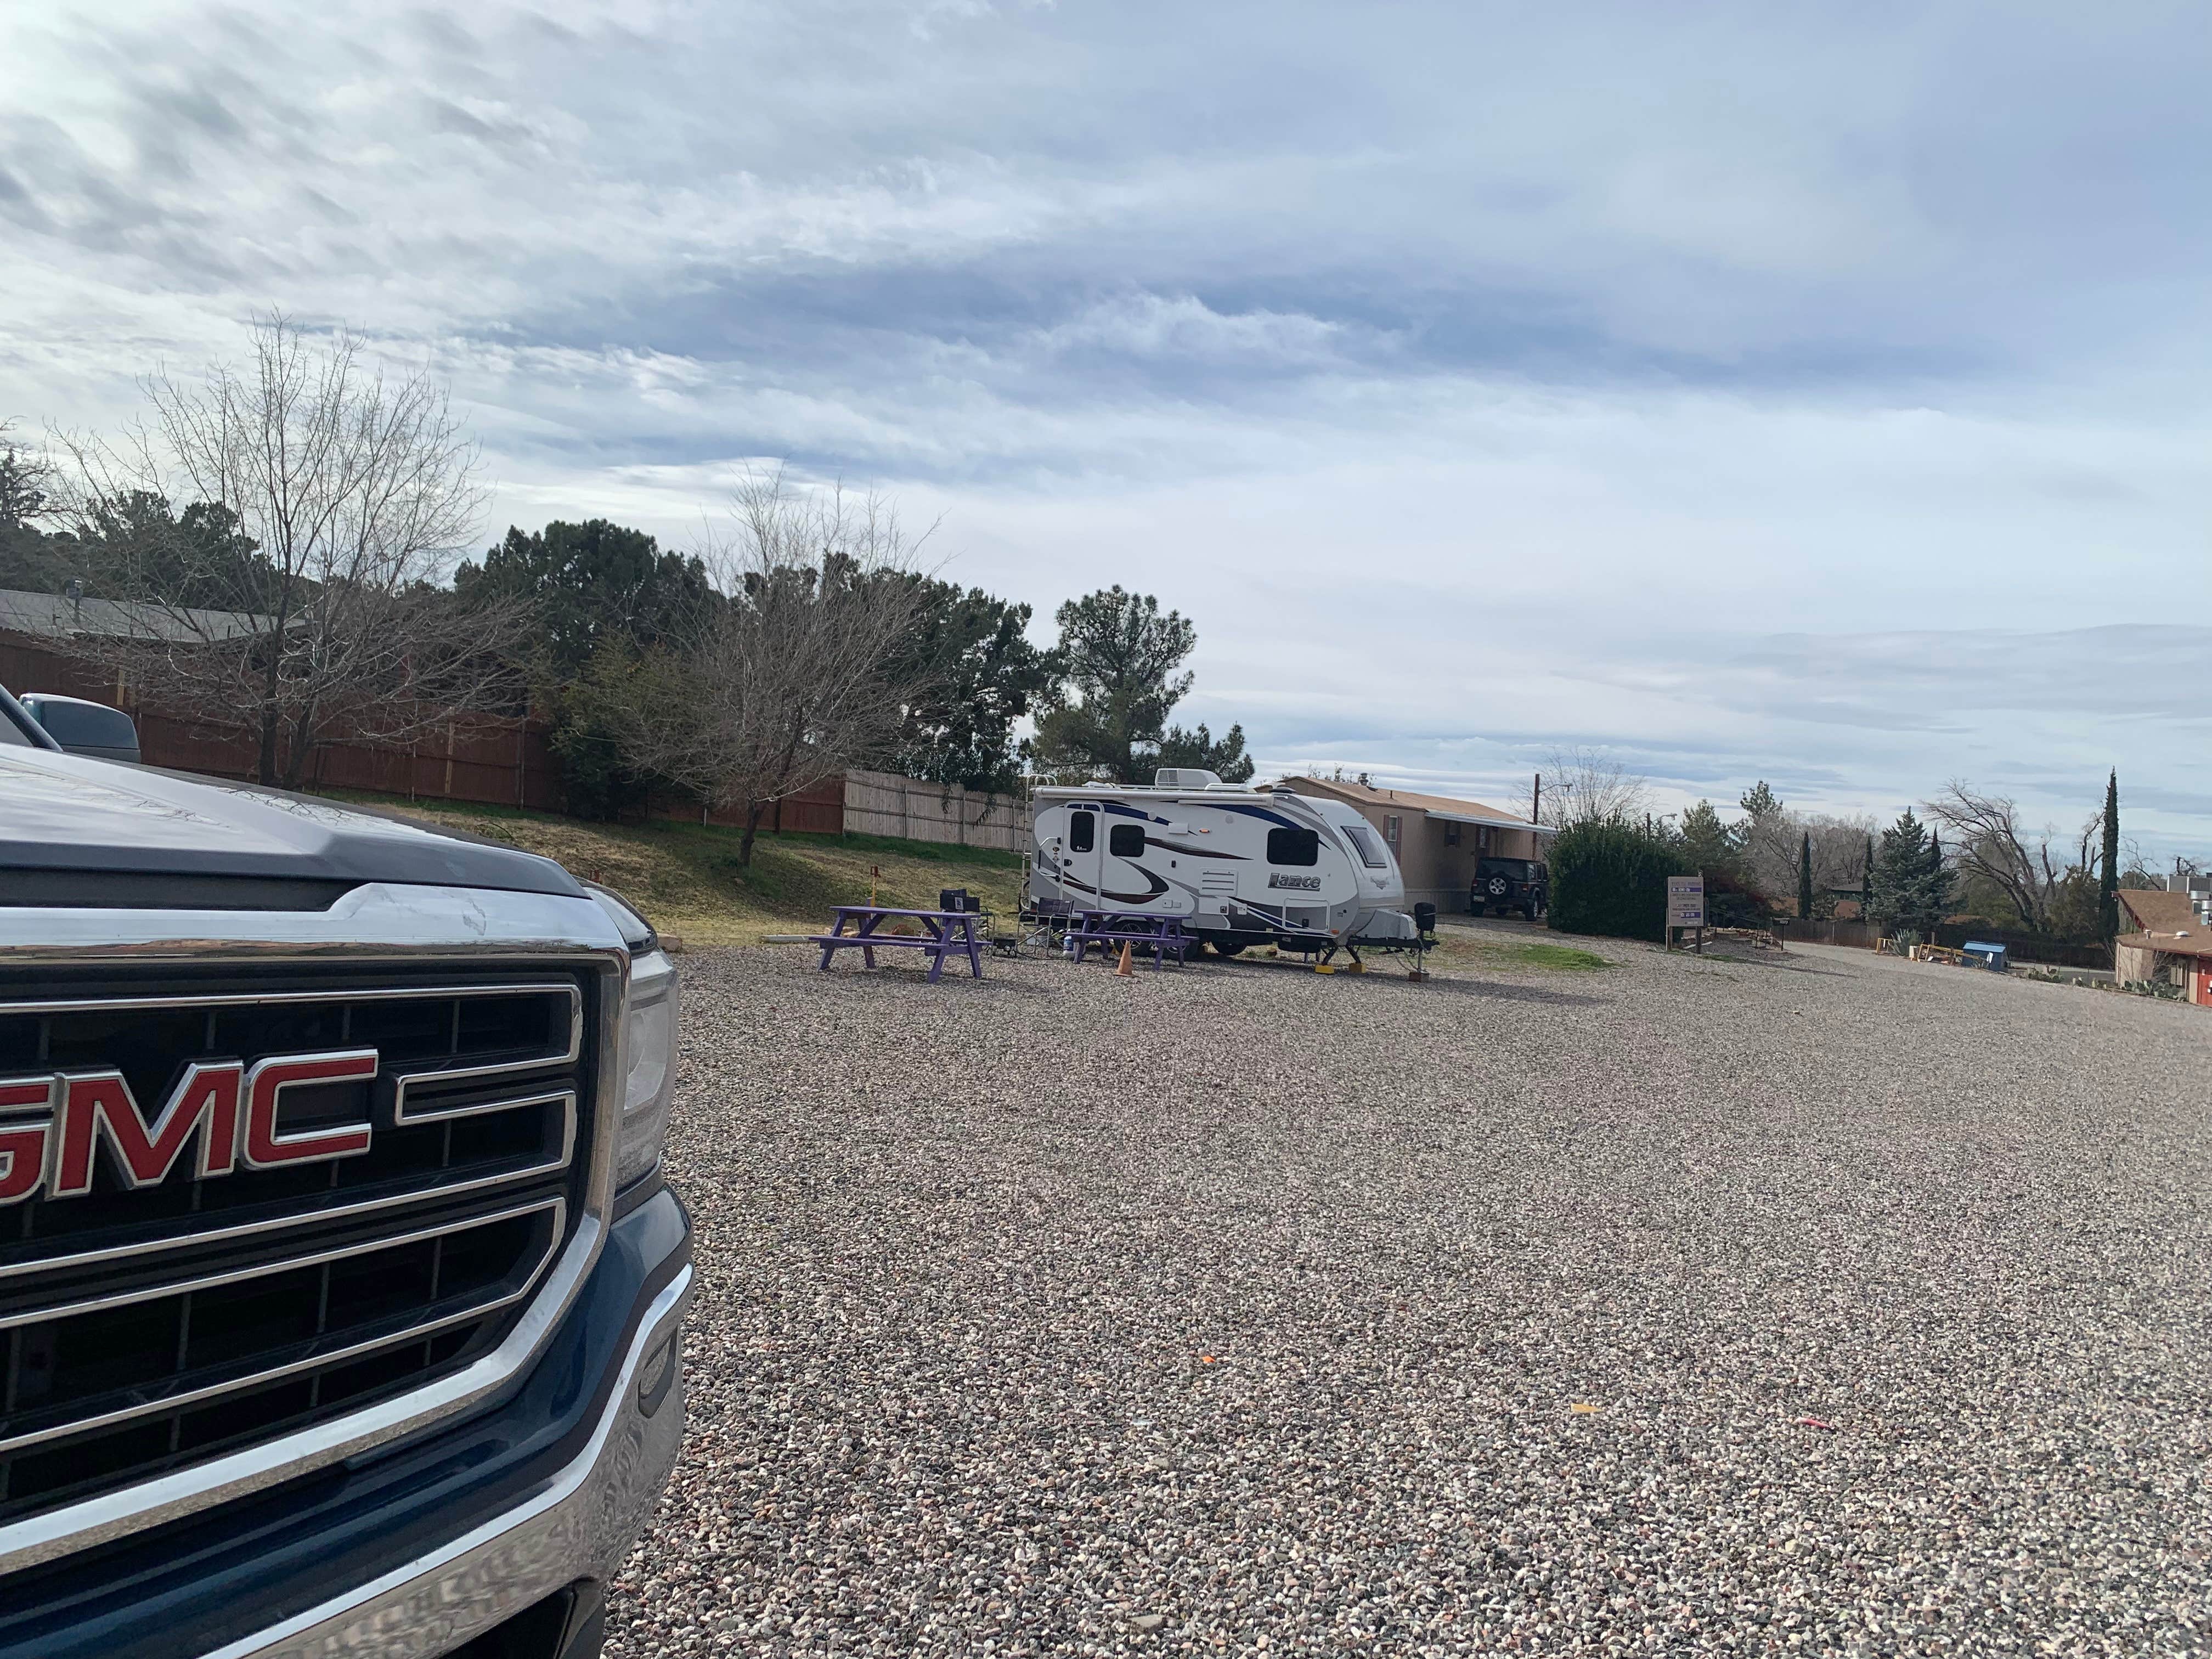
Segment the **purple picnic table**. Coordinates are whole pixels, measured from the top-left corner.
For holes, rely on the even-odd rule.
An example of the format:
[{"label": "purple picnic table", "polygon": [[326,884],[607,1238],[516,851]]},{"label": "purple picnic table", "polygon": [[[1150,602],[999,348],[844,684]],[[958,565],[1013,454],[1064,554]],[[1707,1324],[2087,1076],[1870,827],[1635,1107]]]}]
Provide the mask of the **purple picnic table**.
[{"label": "purple picnic table", "polygon": [[[947,957],[964,955],[969,962],[972,978],[981,977],[981,945],[975,931],[975,912],[908,909],[869,906],[836,906],[832,932],[809,937],[822,947],[821,969],[828,970],[836,950],[859,948],[866,968],[874,969],[876,948],[918,948],[932,957],[927,979],[938,981]],[[886,934],[879,931],[884,921],[908,917],[919,921],[926,930],[922,935]],[[848,920],[856,924],[850,933],[846,929]]]},{"label": "purple picnic table", "polygon": [[1195,941],[1183,933],[1179,916],[1085,909],[1072,912],[1074,923],[1066,935],[1066,945],[1074,961],[1082,962],[1093,944],[1110,958],[1114,944],[1144,945],[1153,952],[1153,969],[1158,969],[1171,952],[1180,967],[1187,965],[1185,952]]}]

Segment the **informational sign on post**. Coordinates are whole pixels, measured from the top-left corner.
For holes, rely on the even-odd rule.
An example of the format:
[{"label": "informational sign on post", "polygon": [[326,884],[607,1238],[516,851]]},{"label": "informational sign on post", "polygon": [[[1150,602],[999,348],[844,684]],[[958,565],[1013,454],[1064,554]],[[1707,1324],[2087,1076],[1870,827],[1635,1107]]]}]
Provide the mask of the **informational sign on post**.
[{"label": "informational sign on post", "polygon": [[1668,924],[1676,927],[1703,927],[1705,924],[1704,884],[1702,875],[1671,877],[1668,878]]},{"label": "informational sign on post", "polygon": [[1703,875],[1669,877],[1668,882],[1666,926],[1668,947],[1672,948],[1675,929],[1696,929],[1697,934],[1696,948],[1702,952],[1702,934],[1706,924]]}]

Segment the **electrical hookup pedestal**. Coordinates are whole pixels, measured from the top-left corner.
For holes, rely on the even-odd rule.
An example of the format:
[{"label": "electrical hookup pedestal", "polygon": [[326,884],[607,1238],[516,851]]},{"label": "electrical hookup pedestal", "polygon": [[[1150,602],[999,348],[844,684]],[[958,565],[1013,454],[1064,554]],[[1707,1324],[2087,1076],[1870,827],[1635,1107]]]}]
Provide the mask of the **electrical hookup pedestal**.
[{"label": "electrical hookup pedestal", "polygon": [[1703,936],[1706,925],[1703,876],[1668,877],[1664,931],[1665,949],[1674,950],[1677,932],[1694,932],[1694,951],[1702,956]]}]

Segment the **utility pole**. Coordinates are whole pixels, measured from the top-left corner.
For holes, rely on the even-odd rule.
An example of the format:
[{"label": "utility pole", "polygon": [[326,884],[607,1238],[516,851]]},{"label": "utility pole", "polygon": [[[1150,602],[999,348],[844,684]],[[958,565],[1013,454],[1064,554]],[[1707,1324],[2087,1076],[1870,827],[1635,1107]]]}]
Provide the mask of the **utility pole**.
[{"label": "utility pole", "polygon": [[1532,789],[1531,823],[1535,825],[1540,823],[1541,775],[1540,770],[1534,774]]}]

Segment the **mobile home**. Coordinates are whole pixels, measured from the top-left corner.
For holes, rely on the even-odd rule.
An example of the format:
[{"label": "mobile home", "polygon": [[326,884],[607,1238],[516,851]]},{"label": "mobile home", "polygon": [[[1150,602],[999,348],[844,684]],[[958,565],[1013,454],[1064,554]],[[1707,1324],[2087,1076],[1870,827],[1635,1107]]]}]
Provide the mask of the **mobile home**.
[{"label": "mobile home", "polygon": [[1032,910],[1053,914],[1098,910],[1173,917],[1224,956],[1263,943],[1328,957],[1341,947],[1409,945],[1417,938],[1413,921],[1403,910],[1402,878],[1389,848],[1356,810],[1342,802],[1222,782],[1210,772],[1164,769],[1151,787],[1096,784],[1037,788],[1034,795],[1033,848],[1025,902]]}]

